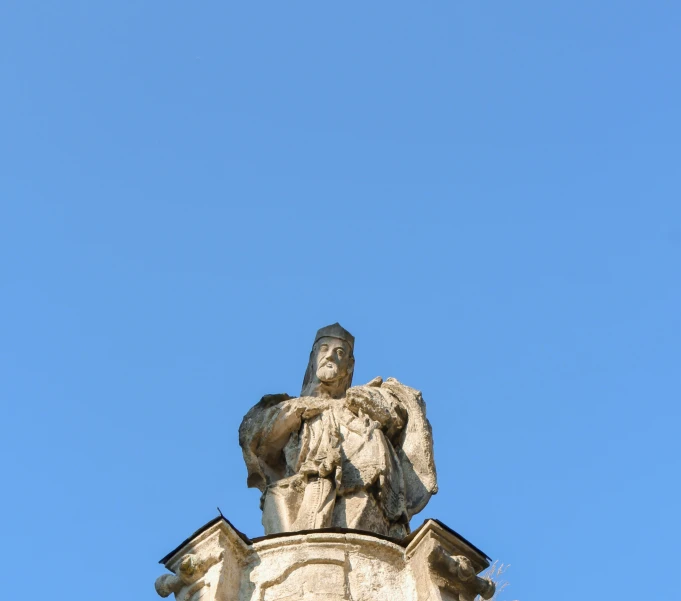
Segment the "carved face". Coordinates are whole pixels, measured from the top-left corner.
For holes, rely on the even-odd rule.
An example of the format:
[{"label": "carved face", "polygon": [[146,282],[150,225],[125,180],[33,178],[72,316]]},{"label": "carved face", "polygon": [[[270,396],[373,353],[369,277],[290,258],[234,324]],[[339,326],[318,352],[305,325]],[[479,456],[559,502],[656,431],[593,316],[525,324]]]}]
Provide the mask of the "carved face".
[{"label": "carved face", "polygon": [[352,356],[349,344],[343,340],[329,337],[325,337],[318,340],[315,345],[314,354],[314,367],[317,378],[322,382],[327,383],[333,382],[339,380],[347,375],[352,365]]}]

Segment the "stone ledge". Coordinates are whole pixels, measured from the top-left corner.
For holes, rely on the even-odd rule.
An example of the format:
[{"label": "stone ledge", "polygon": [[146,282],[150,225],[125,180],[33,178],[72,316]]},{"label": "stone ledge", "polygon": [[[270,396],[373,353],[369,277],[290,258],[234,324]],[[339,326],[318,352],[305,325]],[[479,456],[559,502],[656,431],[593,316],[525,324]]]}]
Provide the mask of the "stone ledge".
[{"label": "stone ledge", "polygon": [[177,601],[304,601],[464,601],[471,601],[476,594],[490,597],[494,586],[476,575],[490,565],[488,556],[437,520],[428,520],[406,539],[397,540],[367,532],[337,528],[272,535],[250,540],[221,516],[208,523],[160,561],[173,573],[159,577],[156,583],[157,592],[165,598],[173,592]]}]

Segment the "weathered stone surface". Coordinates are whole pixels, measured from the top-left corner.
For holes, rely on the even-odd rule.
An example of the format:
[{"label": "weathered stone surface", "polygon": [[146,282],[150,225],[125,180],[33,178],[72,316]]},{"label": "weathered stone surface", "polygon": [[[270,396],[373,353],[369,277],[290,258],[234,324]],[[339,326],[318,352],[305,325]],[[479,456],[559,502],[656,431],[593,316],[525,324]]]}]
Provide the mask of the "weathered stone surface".
[{"label": "weathered stone surface", "polygon": [[176,601],[473,601],[478,595],[486,600],[494,594],[494,584],[477,575],[490,565],[486,555],[441,523],[430,519],[409,535],[409,519],[423,508],[437,489],[431,430],[421,393],[391,378],[376,378],[364,386],[351,386],[354,367],[354,337],[336,323],[317,332],[299,398],[283,394],[265,396],[245,415],[238,437],[248,470],[248,485],[261,489],[265,537],[251,541],[221,516],[199,530],[161,561],[170,572],[157,578],[155,587],[161,598],[174,594]]},{"label": "weathered stone surface", "polygon": [[218,518],[205,526],[186,541],[175,551],[160,561],[174,574],[161,576],[156,580],[155,587],[158,594],[164,598],[173,592],[177,601],[197,601],[201,599],[208,601],[233,599],[234,591],[238,591],[242,577],[242,567],[246,559],[251,553],[251,548],[241,535],[224,518]]},{"label": "weathered stone surface", "polygon": [[433,520],[429,520],[411,536],[407,549],[407,553],[416,583],[419,601],[471,601],[478,595],[487,600],[494,594],[495,586],[492,581],[476,576],[490,565],[486,555],[441,523]]},{"label": "weathered stone surface", "polygon": [[429,520],[406,540],[392,540],[369,533],[341,529],[312,531],[271,536],[251,541],[241,535],[222,517],[207,525],[161,561],[173,573],[159,577],[155,588],[164,597],[173,592],[177,601],[395,601],[470,601],[476,593],[488,599],[494,589],[492,584],[476,575],[489,565],[486,556],[455,533],[436,521]]},{"label": "weathered stone surface", "polygon": [[423,509],[437,489],[432,436],[421,393],[393,379],[376,378],[366,385],[351,387],[354,365],[354,337],[337,323],[319,330],[315,338],[300,397],[293,398],[286,394],[267,395],[246,414],[240,428],[239,439],[248,471],[248,485],[262,490],[263,525],[267,534],[335,527],[358,529],[399,538],[408,535],[410,518]]}]

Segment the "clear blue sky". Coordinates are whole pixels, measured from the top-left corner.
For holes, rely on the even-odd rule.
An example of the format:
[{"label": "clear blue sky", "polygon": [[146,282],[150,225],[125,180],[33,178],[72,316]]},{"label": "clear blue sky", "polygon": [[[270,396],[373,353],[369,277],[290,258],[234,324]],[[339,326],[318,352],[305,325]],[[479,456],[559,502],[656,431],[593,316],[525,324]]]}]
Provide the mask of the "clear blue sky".
[{"label": "clear blue sky", "polygon": [[245,534],[261,535],[258,492],[248,489],[236,432],[243,414],[265,393],[298,392],[315,329],[337,320],[356,335],[357,382],[390,375],[423,391],[434,430],[440,492],[418,518],[435,516],[511,567],[505,600],[679,599],[675,570],[680,531],[681,261],[681,4],[671,1],[364,2],[360,3],[8,0],[0,9],[0,348],[2,565],[10,568],[2,588],[5,597],[114,601],[126,596],[153,601],[158,559],[216,514],[216,505]]}]

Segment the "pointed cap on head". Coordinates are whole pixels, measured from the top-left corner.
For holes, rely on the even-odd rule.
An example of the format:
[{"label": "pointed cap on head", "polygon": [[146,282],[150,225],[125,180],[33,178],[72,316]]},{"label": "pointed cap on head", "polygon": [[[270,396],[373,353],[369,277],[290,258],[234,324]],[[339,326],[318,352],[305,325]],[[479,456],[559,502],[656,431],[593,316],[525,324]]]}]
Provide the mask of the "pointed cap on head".
[{"label": "pointed cap on head", "polygon": [[355,338],[337,322],[333,324],[319,329],[317,333],[313,344],[323,337],[330,337],[340,339],[346,341],[354,351],[354,344]]}]

